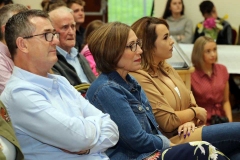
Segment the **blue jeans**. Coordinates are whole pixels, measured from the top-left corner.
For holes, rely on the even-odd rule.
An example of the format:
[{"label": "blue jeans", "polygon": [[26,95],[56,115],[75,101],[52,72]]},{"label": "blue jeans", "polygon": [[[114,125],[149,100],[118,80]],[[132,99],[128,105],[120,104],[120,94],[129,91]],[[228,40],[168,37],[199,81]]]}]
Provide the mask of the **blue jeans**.
[{"label": "blue jeans", "polygon": [[233,122],[231,123],[225,123],[212,125],[203,127],[202,134],[202,140],[205,141],[206,141],[212,144],[216,147],[222,152],[226,155],[232,160],[240,160],[240,122]]}]

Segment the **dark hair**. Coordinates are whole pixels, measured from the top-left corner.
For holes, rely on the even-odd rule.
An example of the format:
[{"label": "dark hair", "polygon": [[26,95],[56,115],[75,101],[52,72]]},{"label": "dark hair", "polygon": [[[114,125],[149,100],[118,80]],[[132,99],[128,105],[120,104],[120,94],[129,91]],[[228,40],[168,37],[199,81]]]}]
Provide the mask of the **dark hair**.
[{"label": "dark hair", "polygon": [[65,2],[62,0],[43,0],[41,3],[41,4],[43,11],[49,12],[59,7],[63,6],[67,6]]},{"label": "dark hair", "polygon": [[[25,6],[21,4],[10,4],[3,6],[0,10],[0,26],[2,26],[6,24],[8,20],[12,15],[22,11],[25,11],[29,9]],[[4,32],[3,34],[2,30],[0,30],[0,40],[3,40],[4,38]]]},{"label": "dark hair", "polygon": [[113,22],[105,24],[104,24],[99,28],[95,30],[89,35],[88,44],[90,51],[92,54],[96,63],[97,69],[103,73],[108,73],[116,70],[117,68],[117,64],[122,56],[124,52],[128,38],[130,30],[131,30],[130,26],[127,25],[120,22]]},{"label": "dark hair", "polygon": [[[165,19],[171,16],[172,14],[171,10],[170,9],[171,1],[173,0],[167,0],[167,1],[164,12],[162,18]],[[181,0],[182,2],[182,8],[181,15],[184,15],[184,7],[185,9],[184,5],[183,0]]]},{"label": "dark hair", "polygon": [[81,0],[67,0],[66,4],[67,2],[67,7],[69,7],[69,8],[73,5],[71,4],[77,3],[75,4],[79,4],[79,5],[84,7],[85,5],[85,1]]},{"label": "dark hair", "polygon": [[202,14],[203,16],[205,13],[210,14],[211,13],[214,7],[214,4],[210,1],[206,0],[204,1],[201,3],[200,3],[199,7]]},{"label": "dark hair", "polygon": [[145,71],[152,70],[152,72],[154,67],[153,60],[153,56],[155,48],[155,42],[158,36],[156,32],[156,27],[158,24],[162,24],[169,28],[168,24],[167,23],[164,19],[153,17],[144,17],[140,19],[133,23],[131,27],[134,32],[135,32],[137,37],[140,39],[142,39],[143,44],[142,48],[143,52],[141,56],[142,58],[142,69],[147,70]]},{"label": "dark hair", "polygon": [[88,42],[88,37],[94,30],[98,28],[104,24],[104,22],[100,20],[94,20],[88,24],[84,33],[84,41],[82,47],[88,43],[87,40]]},{"label": "dark hair", "polygon": [[43,11],[39,10],[26,10],[28,11],[19,12],[19,13],[14,15],[10,18],[6,24],[5,31],[5,39],[9,50],[11,54],[12,59],[14,59],[14,55],[16,54],[17,47],[16,43],[16,39],[19,37],[23,37],[32,35],[36,28],[36,26],[31,23],[30,20],[32,18],[36,17],[40,17],[44,18],[49,19],[49,17],[47,13]]},{"label": "dark hair", "polygon": [[204,50],[204,45],[205,47],[206,43],[211,42],[216,42],[213,39],[205,36],[202,36],[200,37],[195,41],[192,52],[191,59],[193,65],[196,69],[201,70],[203,69],[204,62],[203,58]]},{"label": "dark hair", "polygon": [[0,4],[4,4],[5,5],[9,4],[13,4],[13,1],[11,0],[0,0]]}]

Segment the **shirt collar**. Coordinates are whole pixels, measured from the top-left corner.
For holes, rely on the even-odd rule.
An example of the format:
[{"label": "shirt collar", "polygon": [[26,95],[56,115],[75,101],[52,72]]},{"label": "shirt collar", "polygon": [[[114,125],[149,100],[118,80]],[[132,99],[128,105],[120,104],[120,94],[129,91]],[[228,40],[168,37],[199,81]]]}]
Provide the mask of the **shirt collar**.
[{"label": "shirt collar", "polygon": [[63,56],[66,58],[64,59],[74,59],[77,55],[78,57],[78,52],[76,48],[72,47],[70,51],[70,53],[68,53],[64,50],[58,46],[56,48],[59,53]]},{"label": "shirt collar", "polygon": [[57,77],[53,75],[49,74],[48,73],[48,77],[45,77],[37,75],[22,69],[18,67],[14,66],[12,75],[15,76],[19,78],[35,85],[50,91],[53,89],[54,83],[56,84],[57,80]]},{"label": "shirt collar", "polygon": [[8,57],[11,58],[11,55],[9,51],[7,46],[3,43],[0,41],[0,52],[4,54]]},{"label": "shirt collar", "polygon": [[[204,75],[208,76],[206,73],[201,70],[197,70],[196,68],[196,73],[201,77],[206,76]],[[217,73],[216,66],[214,63],[213,65],[212,68],[213,66],[212,74],[213,76],[217,74],[216,71]]]}]

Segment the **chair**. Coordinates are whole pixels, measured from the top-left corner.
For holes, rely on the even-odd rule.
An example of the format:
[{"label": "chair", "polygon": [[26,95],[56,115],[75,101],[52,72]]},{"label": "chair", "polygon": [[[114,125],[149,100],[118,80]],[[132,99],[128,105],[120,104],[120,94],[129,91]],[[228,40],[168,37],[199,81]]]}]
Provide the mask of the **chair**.
[{"label": "chair", "polygon": [[232,43],[233,45],[237,44],[237,38],[240,38],[236,36],[239,34],[237,33],[236,29],[232,28]]},{"label": "chair", "polygon": [[83,97],[85,97],[87,91],[90,86],[90,84],[84,83],[74,86],[75,89],[79,92],[80,92]]},{"label": "chair", "polygon": [[238,31],[239,35],[238,33],[237,43],[235,44],[240,45],[240,25]]}]

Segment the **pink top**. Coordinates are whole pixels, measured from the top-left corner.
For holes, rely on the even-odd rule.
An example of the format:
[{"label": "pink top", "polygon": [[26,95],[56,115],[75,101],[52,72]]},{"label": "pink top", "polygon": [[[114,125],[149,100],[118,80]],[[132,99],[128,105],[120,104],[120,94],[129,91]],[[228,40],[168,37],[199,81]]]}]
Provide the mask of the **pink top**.
[{"label": "pink top", "polygon": [[191,76],[191,88],[194,96],[198,105],[205,108],[207,110],[207,114],[208,124],[210,123],[210,119],[212,115],[216,114],[220,116],[225,116],[225,113],[223,109],[224,90],[226,86],[229,76],[227,69],[224,65],[218,64],[214,64],[213,67],[213,72],[211,76],[212,77],[210,77],[202,71],[197,70],[192,73]]},{"label": "pink top", "polygon": [[86,58],[89,64],[91,69],[92,69],[92,71],[96,77],[99,75],[99,74],[96,69],[96,64],[94,59],[88,47],[88,45],[85,45],[81,52],[79,53],[81,54]]},{"label": "pink top", "polygon": [[0,43],[0,95],[4,89],[6,84],[12,73],[13,68],[14,64],[11,58],[11,56],[7,46],[1,42]]},{"label": "pink top", "polygon": [[191,88],[194,96],[198,105],[205,108],[207,111],[207,118],[208,120],[207,125],[208,123],[209,125],[211,116],[215,114],[222,116],[225,116],[225,113],[223,109],[224,91],[227,82],[229,77],[229,75],[225,66],[220,64],[214,64],[213,67],[213,72],[211,76],[212,77],[210,77],[202,71],[198,70],[195,70],[191,75]]}]

